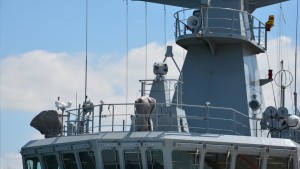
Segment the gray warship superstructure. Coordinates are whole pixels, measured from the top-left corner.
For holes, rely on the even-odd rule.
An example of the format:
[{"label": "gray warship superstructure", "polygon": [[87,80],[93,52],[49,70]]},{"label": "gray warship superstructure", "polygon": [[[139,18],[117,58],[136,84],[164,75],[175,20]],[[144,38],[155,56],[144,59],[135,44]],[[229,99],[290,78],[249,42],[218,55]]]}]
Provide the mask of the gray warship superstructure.
[{"label": "gray warship superstructure", "polygon": [[[56,105],[60,111],[51,110],[42,112],[32,120],[31,125],[40,131],[47,138],[39,140],[32,140],[22,147],[23,168],[30,169],[137,169],[300,169],[300,119],[298,114],[289,113],[284,104],[277,108],[264,105],[263,99],[262,86],[273,81],[272,72],[267,72],[269,78],[261,79],[258,70],[256,55],[267,51],[267,31],[272,24],[274,18],[270,17],[269,23],[263,23],[251,15],[254,9],[282,2],[286,0],[139,0],[142,1],[184,7],[184,9],[175,13],[175,35],[177,44],[188,51],[181,70],[173,57],[172,47],[168,45],[164,60],[154,64],[153,69],[156,79],[140,80],[141,86],[140,92],[142,96],[133,103],[115,104],[109,104],[102,102],[97,106],[87,100],[77,109],[65,109],[71,106],[57,100]],[[177,67],[180,73],[178,79],[168,79],[164,76],[168,73],[167,59],[171,59]],[[148,85],[152,88],[146,91]]]}]

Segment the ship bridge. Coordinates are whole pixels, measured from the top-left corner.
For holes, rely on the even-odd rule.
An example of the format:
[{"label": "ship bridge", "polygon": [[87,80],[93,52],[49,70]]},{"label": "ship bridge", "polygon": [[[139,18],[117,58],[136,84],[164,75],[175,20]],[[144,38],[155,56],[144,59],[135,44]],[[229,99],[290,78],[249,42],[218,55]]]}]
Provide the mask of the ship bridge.
[{"label": "ship bridge", "polygon": [[102,132],[91,134],[63,137],[57,137],[40,140],[33,140],[26,144],[22,149],[23,161],[24,169],[108,169],[210,169],[292,169],[299,169],[299,145],[291,140],[271,138],[263,140],[259,138],[252,138],[241,136],[231,136],[225,135],[167,132]]},{"label": "ship bridge", "polygon": [[[38,140],[32,140],[22,147],[21,151],[24,169],[183,169],[218,169],[222,168],[227,169],[298,169],[300,156],[299,140],[273,138],[247,137],[245,131],[248,128],[243,123],[239,123],[236,119],[241,119],[243,122],[249,120],[243,114],[232,109],[220,108],[207,106],[207,107],[188,105],[180,105],[184,109],[191,106],[197,113],[206,112],[207,114],[203,117],[191,117],[179,115],[175,117],[167,111],[180,106],[169,103],[166,112],[161,112],[165,106],[156,103],[156,112],[151,115],[147,114],[132,114],[134,110],[134,106],[139,105],[141,103],[127,104],[106,104],[102,104],[82,107],[78,109],[68,110],[60,117],[64,123],[61,137],[55,136]],[[140,118],[149,116],[154,120],[154,116],[170,119],[168,123],[160,124],[165,126],[152,126],[154,131],[138,130],[141,126],[133,122]],[[197,120],[197,123],[205,123],[208,128],[196,128],[202,133],[194,133],[188,132],[188,126],[182,122],[190,119]],[[231,128],[230,130],[224,128],[214,128],[216,122],[223,123]],[[214,115],[219,112],[229,115],[232,119],[223,119]],[[174,131],[155,131],[156,128],[167,126]],[[132,125],[128,126],[123,123],[128,115],[131,119]],[[296,136],[300,139],[300,130],[290,131],[289,135],[297,133]],[[45,130],[51,132],[57,128],[53,126]],[[124,114],[126,106],[132,113]],[[46,118],[53,124],[53,119]],[[46,120],[42,124],[49,124]],[[258,135],[261,132],[256,131]],[[213,132],[218,134],[209,134]]]}]

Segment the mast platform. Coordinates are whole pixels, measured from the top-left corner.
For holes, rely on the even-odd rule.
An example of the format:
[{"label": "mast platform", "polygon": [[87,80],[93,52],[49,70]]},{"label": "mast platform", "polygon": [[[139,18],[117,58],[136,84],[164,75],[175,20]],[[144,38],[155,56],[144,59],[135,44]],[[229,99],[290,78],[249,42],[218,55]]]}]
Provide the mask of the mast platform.
[{"label": "mast platform", "polygon": [[[204,44],[208,44],[214,56],[216,45],[221,44],[232,44],[237,43],[245,45],[256,54],[264,53],[267,47],[267,34],[265,30],[265,24],[260,21],[256,18],[250,14],[244,11],[237,10],[224,8],[203,7],[199,10],[193,10],[189,9],[180,11],[174,14],[174,16],[176,19],[175,27],[176,27],[175,31],[176,43],[186,49],[191,45]],[[185,15],[190,16],[189,18],[184,18]]]}]

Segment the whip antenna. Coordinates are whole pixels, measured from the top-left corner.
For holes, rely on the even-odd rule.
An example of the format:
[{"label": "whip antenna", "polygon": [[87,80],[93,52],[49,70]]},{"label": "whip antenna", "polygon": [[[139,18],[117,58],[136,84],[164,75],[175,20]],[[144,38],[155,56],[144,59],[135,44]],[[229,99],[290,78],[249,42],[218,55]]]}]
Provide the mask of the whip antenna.
[{"label": "whip antenna", "polygon": [[299,15],[299,1],[297,1],[297,9],[296,24],[296,37],[295,52],[295,79],[294,84],[295,82],[294,87],[294,100],[295,112],[296,116],[298,114],[299,116],[299,113],[297,105],[297,84],[296,86],[297,82],[297,56],[298,40],[298,23],[299,17],[298,19]]},{"label": "whip antenna", "polygon": [[83,102],[86,102],[87,98],[87,52],[88,48],[87,50],[88,46],[88,0],[86,0],[86,20],[85,27],[86,31],[85,34],[86,32],[85,37],[86,35],[85,44],[86,42],[85,47],[85,101]]},{"label": "whip antenna", "polygon": [[147,79],[147,66],[148,62],[147,64],[148,60],[148,45],[147,47],[148,39],[148,10],[147,3],[145,0],[145,79]]}]

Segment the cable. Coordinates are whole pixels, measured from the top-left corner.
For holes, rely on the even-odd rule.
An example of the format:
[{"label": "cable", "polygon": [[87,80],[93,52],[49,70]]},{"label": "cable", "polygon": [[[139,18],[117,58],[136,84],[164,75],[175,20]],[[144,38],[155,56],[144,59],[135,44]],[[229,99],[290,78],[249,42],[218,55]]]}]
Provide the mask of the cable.
[{"label": "cable", "polygon": [[[288,45],[287,43],[282,44],[284,45],[283,49],[285,49],[284,53],[286,54],[283,57],[285,56],[285,60],[286,59],[288,64],[287,65],[288,71],[293,72],[291,71],[290,60],[288,56],[291,54],[289,54]],[[284,11],[282,10],[283,30],[283,35],[286,35],[287,29],[286,30],[287,26],[287,23],[285,17]],[[293,92],[292,85],[289,86],[290,97],[292,105],[294,105],[293,94]],[[292,107],[292,112],[295,112],[296,115],[295,107],[294,106],[290,106]],[[285,79],[288,80],[290,79]]]},{"label": "cable", "polygon": [[[277,109],[277,106],[275,94],[273,80],[271,83],[272,86],[273,96],[275,106]],[[267,57],[267,61],[269,70],[270,70],[269,57],[267,51],[266,53]]]},{"label": "cable", "polygon": [[[288,45],[286,41],[283,41],[282,46],[284,51],[282,51],[283,55],[283,57],[282,55],[283,60],[287,60],[287,69],[290,73],[291,71],[290,65],[289,56],[288,58],[289,54]],[[286,35],[287,21],[286,23],[285,14],[283,10],[283,8],[281,12],[282,14],[282,35]],[[289,88],[291,102],[294,106],[292,85],[289,85],[287,89]],[[292,108],[292,112],[294,112],[294,107],[293,105]],[[286,79],[284,80],[288,80],[290,79]]]}]

